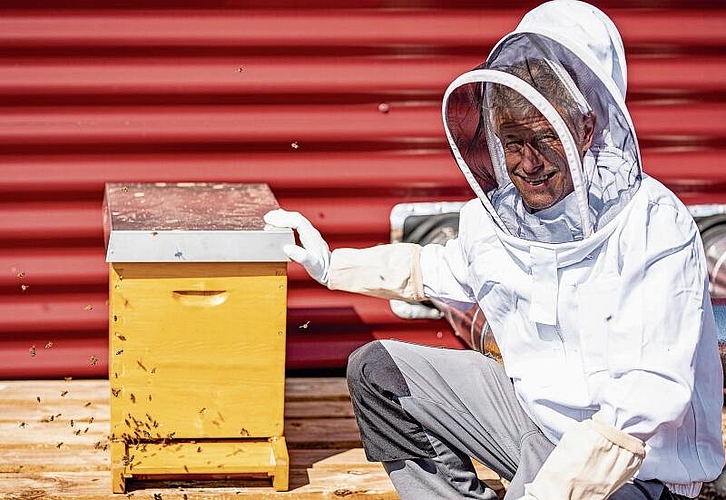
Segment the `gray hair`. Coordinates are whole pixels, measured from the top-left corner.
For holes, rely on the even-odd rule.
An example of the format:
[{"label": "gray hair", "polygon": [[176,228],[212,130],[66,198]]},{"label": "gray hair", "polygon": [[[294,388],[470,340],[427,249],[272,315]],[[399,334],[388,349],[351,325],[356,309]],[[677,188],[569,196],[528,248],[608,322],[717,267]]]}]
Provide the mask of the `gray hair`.
[{"label": "gray hair", "polygon": [[[577,82],[571,71],[563,67],[557,68],[543,59],[528,59],[513,65],[497,68],[520,78],[540,92],[558,111],[567,125],[575,140],[579,142],[582,138],[582,118],[589,113],[589,107],[577,88]],[[491,122],[497,127],[497,118],[510,114],[527,115],[536,111],[536,107],[518,92],[504,85],[498,84],[491,84],[483,104],[482,112],[490,111]]]}]

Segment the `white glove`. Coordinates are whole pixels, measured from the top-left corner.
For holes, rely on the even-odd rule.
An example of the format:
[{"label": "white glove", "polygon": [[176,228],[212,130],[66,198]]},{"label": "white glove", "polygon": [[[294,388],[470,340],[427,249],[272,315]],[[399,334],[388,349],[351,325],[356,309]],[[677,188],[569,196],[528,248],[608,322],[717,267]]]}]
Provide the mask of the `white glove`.
[{"label": "white glove", "polygon": [[597,413],[594,418],[577,423],[564,433],[559,443],[544,463],[533,482],[525,485],[525,495],[519,500],[545,500],[556,499],[599,500],[606,499],[636,474],[645,456],[645,447],[641,440],[597,419]]},{"label": "white glove", "polygon": [[285,245],[282,250],[290,259],[302,265],[313,279],[324,285],[328,284],[331,252],[327,243],[316,228],[302,215],[298,212],[293,212],[282,209],[276,209],[265,214],[263,219],[266,223],[274,226],[293,229],[297,231],[302,247],[295,245]]}]

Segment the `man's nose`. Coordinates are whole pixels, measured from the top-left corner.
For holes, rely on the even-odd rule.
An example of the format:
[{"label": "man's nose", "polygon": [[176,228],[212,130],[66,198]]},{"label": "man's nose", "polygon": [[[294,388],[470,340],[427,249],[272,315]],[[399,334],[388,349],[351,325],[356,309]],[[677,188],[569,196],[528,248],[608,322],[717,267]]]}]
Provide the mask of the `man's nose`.
[{"label": "man's nose", "polygon": [[539,170],[544,166],[544,157],[531,143],[525,142],[522,153],[522,158],[520,166],[525,172],[533,172]]}]

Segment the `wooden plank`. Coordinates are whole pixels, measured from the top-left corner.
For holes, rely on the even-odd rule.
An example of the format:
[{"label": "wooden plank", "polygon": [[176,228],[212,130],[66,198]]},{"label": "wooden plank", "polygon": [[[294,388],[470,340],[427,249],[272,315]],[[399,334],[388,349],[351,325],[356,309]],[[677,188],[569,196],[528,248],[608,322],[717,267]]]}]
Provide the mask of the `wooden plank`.
[{"label": "wooden plank", "polygon": [[[341,473],[326,475],[323,483],[315,482],[303,472],[296,471],[296,477],[291,477],[291,485],[298,485],[289,492],[274,492],[271,487],[262,486],[257,482],[234,479],[200,481],[162,481],[151,487],[145,482],[133,483],[128,492],[131,498],[152,498],[158,494],[165,500],[181,500],[187,498],[216,500],[247,499],[270,500],[278,499],[319,500],[326,498],[367,499],[393,500],[398,498],[391,486],[388,477],[382,472],[359,475]],[[91,472],[40,473],[21,476],[14,474],[0,473],[0,498],[15,499],[39,499],[43,498],[85,500],[119,500],[127,497],[111,494],[110,474],[104,471]]]},{"label": "wooden plank", "polygon": [[302,418],[353,418],[354,416],[352,407],[349,401],[316,401],[314,405],[304,401],[288,401],[285,405],[285,419],[291,418],[295,419]]},{"label": "wooden plank", "polygon": [[93,447],[94,443],[101,441],[106,441],[109,433],[109,426],[108,421],[99,423],[95,422],[89,424],[87,419],[84,423],[74,421],[74,427],[70,427],[70,421],[64,420],[57,420],[52,422],[27,421],[23,427],[22,423],[0,423],[0,450],[10,447],[26,446],[30,445],[44,449],[48,449],[68,447]]},{"label": "wooden plank", "polygon": [[3,459],[0,463],[0,473],[7,473],[24,474],[47,472],[69,472],[108,471],[110,467],[110,458],[108,452],[101,449],[95,449],[91,446],[64,446],[59,449],[54,447],[43,449],[37,446],[9,447],[5,444],[0,450],[0,455]]},{"label": "wooden plank", "polygon": [[38,405],[35,401],[29,402],[20,402],[16,401],[9,404],[3,401],[2,412],[0,419],[0,423],[15,423],[35,421],[39,422],[46,418],[60,414],[66,422],[70,417],[79,421],[93,417],[95,422],[109,421],[109,403],[95,403],[91,401],[75,400],[66,401],[48,401]]},{"label": "wooden plank", "polygon": [[[23,446],[32,444],[50,448],[63,443],[60,447],[67,446],[91,446],[99,440],[105,441],[109,434],[109,424],[107,416],[105,421],[95,421],[89,424],[88,419],[74,421],[74,427],[70,427],[70,419],[62,418],[49,422],[40,422],[27,419],[21,422],[0,422],[0,449],[7,447],[9,443]],[[350,418],[304,418],[302,419],[287,419],[284,424],[284,435],[288,437],[288,443],[291,447],[306,448],[335,448],[360,446],[360,439],[355,421]]]},{"label": "wooden plank", "polygon": [[345,379],[333,377],[319,378],[304,378],[288,378],[286,382],[286,401],[339,400],[349,400],[349,393]]},{"label": "wooden plank", "polygon": [[[43,404],[33,404],[36,402],[15,402],[11,405],[3,403],[2,412],[0,416],[0,423],[12,423],[24,421],[38,421],[49,416],[59,414],[68,416],[73,415],[80,418],[87,418],[94,415],[96,423],[103,420],[108,421],[109,406],[107,402],[103,403],[97,403],[91,402],[90,406],[85,406],[88,401],[81,400],[73,401],[60,400],[43,402]],[[349,401],[318,401],[313,405],[308,401],[287,401],[284,410],[285,418],[353,418],[353,411]],[[19,403],[23,403],[22,407]]]},{"label": "wooden plank", "polygon": [[[109,380],[84,380],[10,380],[0,381],[0,395],[4,407],[14,402],[37,402],[36,397],[41,397],[41,402],[49,400],[69,401],[75,399],[81,401],[108,402],[109,396]],[[69,391],[65,398],[61,398],[61,394],[65,390]],[[38,345],[37,350],[42,350],[43,346]]]},{"label": "wooden plank", "polygon": [[[0,465],[0,472],[9,473],[47,472],[56,471],[69,472],[103,470],[108,470],[110,466],[110,459],[107,451],[85,447],[76,447],[64,446],[59,449],[54,446],[41,447],[36,445],[31,448],[26,446],[12,446],[4,445],[1,449],[3,461]],[[381,467],[378,462],[368,462],[362,448],[332,449],[324,448],[322,449],[294,449],[290,451],[290,458],[291,468],[304,469],[311,467]]]},{"label": "wooden plank", "polygon": [[[73,379],[68,381],[64,380],[6,380],[0,381],[0,395],[3,407],[13,402],[36,402],[35,397],[41,397],[41,401],[55,400],[62,401],[76,400],[85,402],[89,400],[98,403],[108,403],[110,394],[109,389],[109,381],[105,379]],[[345,379],[340,377],[294,377],[286,379],[285,395],[287,401],[333,400],[345,400],[350,399]],[[59,395],[65,390],[69,390],[68,394],[63,398]],[[36,346],[40,349],[44,346]]]}]

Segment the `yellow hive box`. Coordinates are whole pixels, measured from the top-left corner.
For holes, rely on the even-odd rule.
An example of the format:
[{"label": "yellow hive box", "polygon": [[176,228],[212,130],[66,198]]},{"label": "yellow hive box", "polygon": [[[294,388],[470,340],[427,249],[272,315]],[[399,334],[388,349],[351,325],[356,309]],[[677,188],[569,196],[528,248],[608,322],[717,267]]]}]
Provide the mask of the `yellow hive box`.
[{"label": "yellow hive box", "polygon": [[112,486],[114,492],[125,492],[127,479],[223,477],[237,475],[271,477],[275,490],[288,489],[288,456],[283,431],[286,307],[287,286],[286,259],[281,246],[294,241],[291,231],[266,227],[261,216],[278,205],[266,184],[107,184],[105,195],[104,222],[110,271],[109,366],[110,381]]}]

